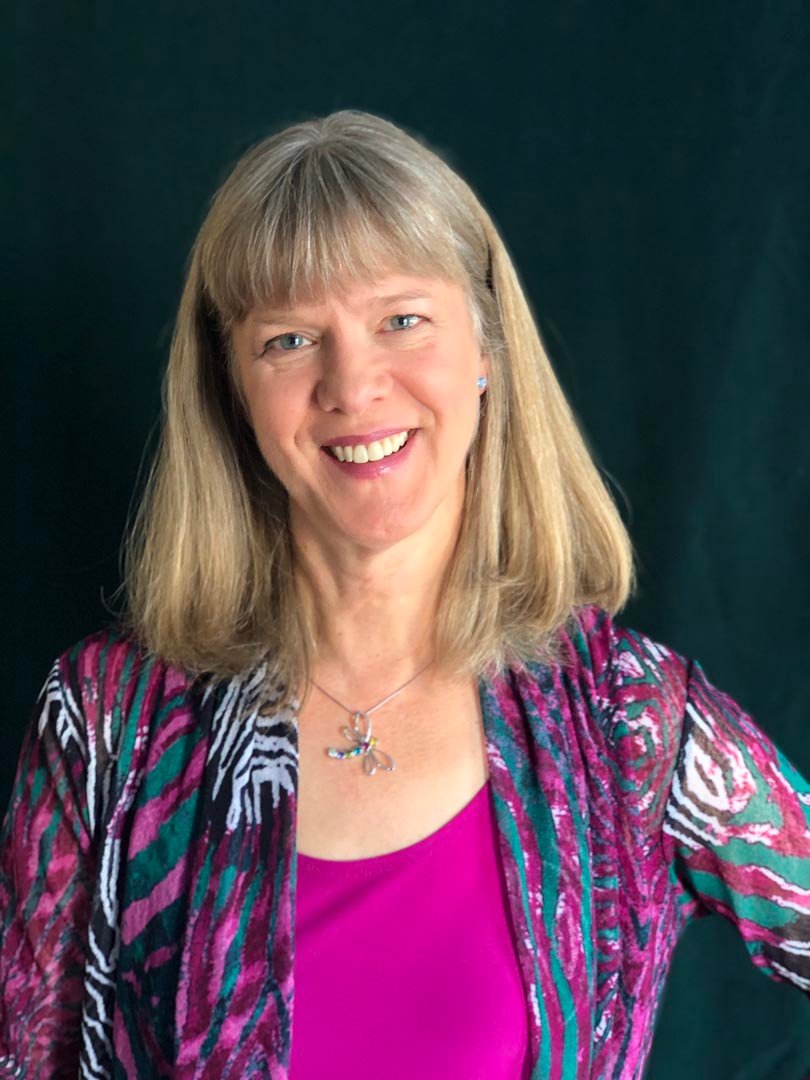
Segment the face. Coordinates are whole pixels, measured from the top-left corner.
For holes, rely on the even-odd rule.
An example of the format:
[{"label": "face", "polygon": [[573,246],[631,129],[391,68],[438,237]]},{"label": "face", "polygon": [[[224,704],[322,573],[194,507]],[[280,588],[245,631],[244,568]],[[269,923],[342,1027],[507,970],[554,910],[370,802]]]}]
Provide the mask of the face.
[{"label": "face", "polygon": [[488,370],[476,341],[471,315],[461,286],[443,279],[393,275],[377,282],[352,286],[317,303],[287,312],[258,308],[233,330],[236,373],[258,445],[266,463],[289,493],[293,531],[329,545],[340,542],[378,551],[414,535],[431,544],[458,527],[464,491],[464,464],[475,430],[479,407],[478,377]]}]

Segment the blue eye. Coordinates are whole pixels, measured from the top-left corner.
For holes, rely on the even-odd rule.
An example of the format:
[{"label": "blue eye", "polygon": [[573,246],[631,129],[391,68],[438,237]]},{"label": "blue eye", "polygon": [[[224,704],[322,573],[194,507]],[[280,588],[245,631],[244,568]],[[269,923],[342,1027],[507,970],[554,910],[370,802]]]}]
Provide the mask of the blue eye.
[{"label": "blue eye", "polygon": [[[302,339],[305,341],[309,340],[303,335],[291,332],[289,332],[270,339],[264,344],[263,352],[269,351],[276,342],[280,342],[291,339]],[[297,348],[292,348],[288,349],[283,347],[281,351],[298,351]]]},{"label": "blue eye", "polygon": [[[422,319],[423,317],[414,313],[407,314],[398,314],[390,317],[391,320],[396,319]],[[415,324],[410,324],[410,326],[401,326],[396,329],[407,329],[411,328]]]}]

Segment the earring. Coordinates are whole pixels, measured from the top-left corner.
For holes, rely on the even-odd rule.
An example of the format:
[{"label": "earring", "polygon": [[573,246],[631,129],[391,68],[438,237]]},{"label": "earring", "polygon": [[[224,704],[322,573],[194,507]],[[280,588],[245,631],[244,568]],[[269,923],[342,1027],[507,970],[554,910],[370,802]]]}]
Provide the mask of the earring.
[{"label": "earring", "polygon": [[488,380],[486,375],[482,375],[477,378],[477,386],[479,389],[483,389],[487,387]]}]

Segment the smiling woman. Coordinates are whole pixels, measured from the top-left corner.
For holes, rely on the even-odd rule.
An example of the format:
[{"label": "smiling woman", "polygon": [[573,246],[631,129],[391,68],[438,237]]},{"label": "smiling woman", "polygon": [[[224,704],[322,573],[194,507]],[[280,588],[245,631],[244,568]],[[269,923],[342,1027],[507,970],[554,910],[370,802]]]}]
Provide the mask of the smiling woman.
[{"label": "smiling woman", "polygon": [[[312,620],[324,621],[308,600],[312,575],[300,572],[310,536],[342,539],[329,559],[352,557],[354,580],[363,545],[402,543],[453,552],[442,564],[441,602],[411,613],[416,625],[432,628],[417,651],[437,654],[444,670],[467,673],[554,654],[556,632],[576,607],[593,602],[615,611],[627,598],[633,577],[630,540],[559,388],[505,246],[470,186],[420,141],[379,117],[347,110],[320,121],[293,125],[247,152],[217,194],[192,251],[166,378],[167,416],[149,497],[143,504],[127,552],[131,625],[158,654],[186,669],[234,674],[265,657],[290,695],[309,685],[316,638],[323,666],[330,650]],[[318,451],[330,441],[349,446],[378,429],[416,432],[407,469],[341,469]],[[413,629],[394,642],[388,611],[379,613],[394,655],[414,660]],[[364,602],[363,628],[376,635]],[[395,319],[412,316],[406,329],[394,328]],[[412,587],[397,565],[401,591]]]},{"label": "smiling woman", "polygon": [[710,683],[699,664],[613,621],[633,587],[632,544],[555,377],[505,245],[473,190],[426,144],[378,116],[345,110],[283,129],[249,150],[218,190],[192,249],[165,376],[162,442],[127,547],[127,617],[66,649],[50,671],[25,739],[0,846],[0,1076],[221,1080],[246,1076],[470,1080],[641,1078],[672,951],[689,921],[716,911],[735,925],[755,966],[810,994],[810,785],[738,705]]}]

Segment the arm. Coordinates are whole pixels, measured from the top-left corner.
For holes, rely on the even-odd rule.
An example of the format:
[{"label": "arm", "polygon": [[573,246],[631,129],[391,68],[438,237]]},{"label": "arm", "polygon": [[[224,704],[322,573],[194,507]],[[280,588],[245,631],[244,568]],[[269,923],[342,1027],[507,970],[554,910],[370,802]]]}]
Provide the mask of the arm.
[{"label": "arm", "polygon": [[79,1041],[87,944],[86,935],[94,878],[92,832],[87,802],[88,747],[85,720],[56,662],[45,682],[23,742],[9,807],[0,834],[0,1077],[51,1078],[78,1075]]},{"label": "arm", "polygon": [[754,964],[773,980],[791,982],[810,997],[810,784],[732,699],[709,683],[699,663],[691,664],[677,760],[663,819],[663,847],[681,885],[693,899],[698,914],[719,913],[734,923]]}]

